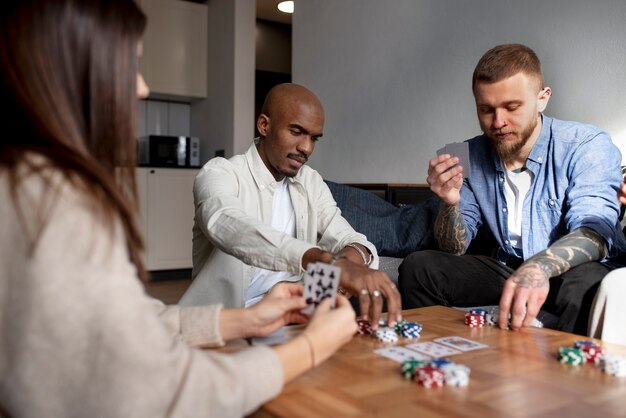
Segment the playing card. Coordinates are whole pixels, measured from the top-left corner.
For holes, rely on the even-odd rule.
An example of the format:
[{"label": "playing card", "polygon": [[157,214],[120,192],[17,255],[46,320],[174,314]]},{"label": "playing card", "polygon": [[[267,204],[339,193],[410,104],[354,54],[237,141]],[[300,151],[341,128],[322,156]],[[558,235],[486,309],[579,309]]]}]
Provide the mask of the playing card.
[{"label": "playing card", "polygon": [[433,342],[421,342],[419,343],[410,344],[405,347],[436,358],[459,354],[463,352],[447,346]]},{"label": "playing card", "polygon": [[443,337],[434,339],[434,341],[459,350],[464,351],[468,351],[486,348],[489,346],[469,339],[457,336],[451,336],[449,337]]},{"label": "playing card", "polygon": [[374,350],[374,353],[390,359],[397,362],[401,363],[406,360],[412,359],[421,360],[430,360],[430,357],[418,352],[399,346],[389,347],[381,348]]},{"label": "playing card", "polygon": [[463,174],[464,178],[469,178],[471,173],[471,167],[469,157],[469,150],[467,142],[463,142],[459,143],[451,143],[441,148],[436,151],[437,155],[448,154],[454,157],[458,157],[460,162],[457,164],[463,166]]},{"label": "playing card", "polygon": [[459,158],[459,165],[463,167],[463,178],[469,178],[471,173],[471,169],[469,157],[469,148],[467,142],[456,143],[452,143],[445,145],[446,153],[451,155],[451,156]]},{"label": "playing card", "polygon": [[322,300],[328,298],[332,301],[330,306],[334,308],[341,271],[339,267],[323,263],[309,263],[304,278],[304,291],[303,296],[309,305],[301,311],[307,315],[311,315]]}]

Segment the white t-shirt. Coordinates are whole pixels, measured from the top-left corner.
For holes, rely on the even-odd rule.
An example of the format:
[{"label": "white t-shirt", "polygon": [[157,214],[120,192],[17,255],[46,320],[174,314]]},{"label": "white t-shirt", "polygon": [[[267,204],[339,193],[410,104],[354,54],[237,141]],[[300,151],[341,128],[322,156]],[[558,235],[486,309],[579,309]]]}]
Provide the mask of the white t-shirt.
[{"label": "white t-shirt", "polygon": [[522,167],[517,169],[505,171],[505,197],[507,202],[508,212],[508,218],[509,240],[511,246],[519,251],[521,256],[523,247],[522,238],[522,224],[524,199],[530,188],[534,175],[527,167]]},{"label": "white t-shirt", "polygon": [[[272,215],[271,226],[275,229],[295,238],[296,234],[295,215],[286,179],[276,183],[272,204]],[[274,271],[261,268],[256,268],[251,278],[247,293],[245,306],[248,307],[255,304],[260,301],[265,294],[277,283],[285,280],[293,275],[292,273],[283,271]]]}]

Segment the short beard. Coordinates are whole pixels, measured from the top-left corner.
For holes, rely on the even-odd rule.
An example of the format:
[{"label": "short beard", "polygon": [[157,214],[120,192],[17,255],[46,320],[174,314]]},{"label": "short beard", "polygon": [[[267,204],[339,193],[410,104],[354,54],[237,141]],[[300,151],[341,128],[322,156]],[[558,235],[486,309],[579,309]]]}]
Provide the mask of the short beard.
[{"label": "short beard", "polygon": [[484,132],[490,140],[491,144],[500,158],[504,161],[508,161],[517,155],[520,151],[527,143],[529,139],[536,127],[538,122],[535,118],[532,123],[527,126],[524,130],[519,133],[519,138],[513,142],[507,141],[503,141],[493,137],[488,132]]}]

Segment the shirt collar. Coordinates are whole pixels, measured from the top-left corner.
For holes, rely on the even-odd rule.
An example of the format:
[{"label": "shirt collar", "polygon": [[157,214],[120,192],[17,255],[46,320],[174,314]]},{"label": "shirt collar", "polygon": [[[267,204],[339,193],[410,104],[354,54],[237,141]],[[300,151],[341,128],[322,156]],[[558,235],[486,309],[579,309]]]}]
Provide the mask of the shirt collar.
[{"label": "shirt collar", "polygon": [[[260,138],[256,137],[252,144],[246,152],[245,156],[250,170],[257,186],[261,189],[271,187],[272,189],[276,187],[277,182],[261,158],[256,146]],[[287,181],[290,183],[296,182],[301,183],[301,177],[302,167],[295,177],[287,177]]]}]

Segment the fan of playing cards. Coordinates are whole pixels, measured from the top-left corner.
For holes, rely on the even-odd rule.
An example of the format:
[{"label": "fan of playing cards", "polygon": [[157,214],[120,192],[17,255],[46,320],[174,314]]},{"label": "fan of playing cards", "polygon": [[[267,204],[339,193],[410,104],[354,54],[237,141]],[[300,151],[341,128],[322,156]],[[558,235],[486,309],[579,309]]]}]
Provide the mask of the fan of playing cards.
[{"label": "fan of playing cards", "polygon": [[308,264],[304,279],[304,298],[309,306],[303,309],[302,313],[306,315],[312,315],[315,309],[322,300],[329,298],[331,302],[331,307],[334,309],[341,271],[339,267],[319,262]]}]

